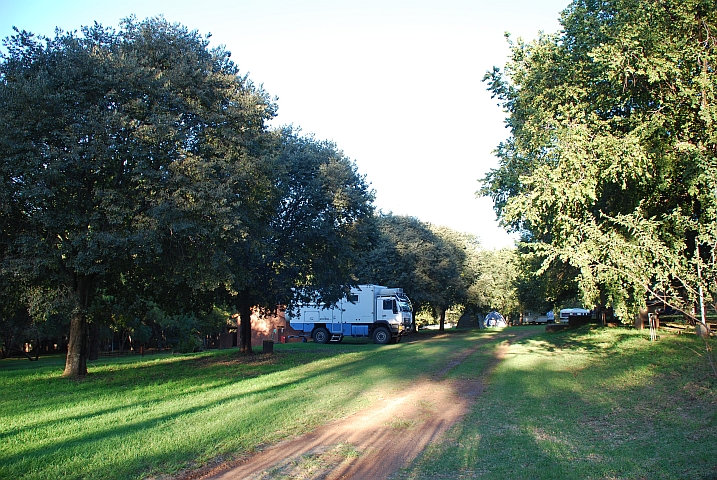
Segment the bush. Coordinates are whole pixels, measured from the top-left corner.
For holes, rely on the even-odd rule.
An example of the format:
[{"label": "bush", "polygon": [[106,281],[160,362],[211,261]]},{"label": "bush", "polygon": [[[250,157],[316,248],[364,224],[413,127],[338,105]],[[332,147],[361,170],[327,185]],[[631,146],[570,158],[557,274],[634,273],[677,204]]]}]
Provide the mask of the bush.
[{"label": "bush", "polygon": [[201,351],[203,348],[203,342],[197,335],[193,334],[189,334],[181,337],[174,351],[178,353],[192,353]]}]

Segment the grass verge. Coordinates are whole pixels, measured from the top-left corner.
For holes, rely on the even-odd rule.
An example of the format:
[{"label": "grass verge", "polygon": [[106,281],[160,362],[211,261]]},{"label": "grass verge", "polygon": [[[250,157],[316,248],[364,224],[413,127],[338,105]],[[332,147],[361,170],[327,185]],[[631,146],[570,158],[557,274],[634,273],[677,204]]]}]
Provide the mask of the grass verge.
[{"label": "grass verge", "polygon": [[[659,341],[650,342],[647,334],[632,330],[583,327],[579,330],[537,335],[512,345],[505,359],[497,366],[477,403],[461,424],[455,426],[444,441],[429,448],[414,466],[397,474],[396,479],[679,479],[717,479],[717,382],[705,360],[698,355],[705,345],[693,335],[674,335],[662,332]],[[470,376],[472,358],[468,358],[452,374],[457,377]]]}]

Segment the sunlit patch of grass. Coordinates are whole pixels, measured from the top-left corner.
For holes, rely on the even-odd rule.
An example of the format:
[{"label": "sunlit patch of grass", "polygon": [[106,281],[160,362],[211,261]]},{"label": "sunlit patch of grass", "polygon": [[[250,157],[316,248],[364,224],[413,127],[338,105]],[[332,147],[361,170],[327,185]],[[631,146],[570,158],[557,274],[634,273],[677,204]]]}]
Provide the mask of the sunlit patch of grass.
[{"label": "sunlit patch of grass", "polygon": [[412,428],[417,425],[417,420],[413,419],[402,419],[398,418],[390,421],[385,424],[387,426],[392,429],[399,430],[408,430]]},{"label": "sunlit patch of grass", "polygon": [[[586,327],[577,330],[536,336],[516,343],[488,379],[486,388],[465,421],[453,428],[442,442],[431,446],[413,467],[396,475],[396,479],[461,478],[529,479],[638,478],[712,478],[717,476],[717,463],[710,445],[717,445],[717,391],[708,366],[689,349],[699,339],[662,333],[659,342],[650,342],[643,333],[624,329],[598,329]],[[478,356],[467,360],[480,366],[485,361]],[[470,365],[462,365],[464,373]]]},{"label": "sunlit patch of grass", "polygon": [[360,457],[362,454],[355,446],[347,442],[343,442],[338,445],[337,449],[337,454],[346,460],[349,461]]}]

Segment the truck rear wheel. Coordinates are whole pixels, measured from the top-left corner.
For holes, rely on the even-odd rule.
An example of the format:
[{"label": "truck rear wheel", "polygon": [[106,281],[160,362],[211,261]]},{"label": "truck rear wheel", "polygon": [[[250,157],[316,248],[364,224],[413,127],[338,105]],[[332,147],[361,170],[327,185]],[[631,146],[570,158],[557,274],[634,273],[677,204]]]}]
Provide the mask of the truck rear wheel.
[{"label": "truck rear wheel", "polygon": [[379,327],[374,330],[373,339],[374,343],[384,345],[389,343],[391,339],[391,335],[389,331],[384,327]]},{"label": "truck rear wheel", "polygon": [[317,327],[312,333],[312,337],[315,343],[325,344],[328,343],[330,338],[329,333],[327,329],[322,327]]}]

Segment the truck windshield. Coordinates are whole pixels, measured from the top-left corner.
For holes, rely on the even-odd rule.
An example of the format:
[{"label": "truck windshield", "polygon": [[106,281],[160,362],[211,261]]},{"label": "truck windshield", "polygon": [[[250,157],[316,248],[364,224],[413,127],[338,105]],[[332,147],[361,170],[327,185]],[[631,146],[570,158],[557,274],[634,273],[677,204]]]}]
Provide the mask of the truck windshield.
[{"label": "truck windshield", "polygon": [[399,306],[400,311],[405,312],[412,312],[412,307],[411,303],[409,299],[405,294],[401,293],[397,294],[397,295]]}]

